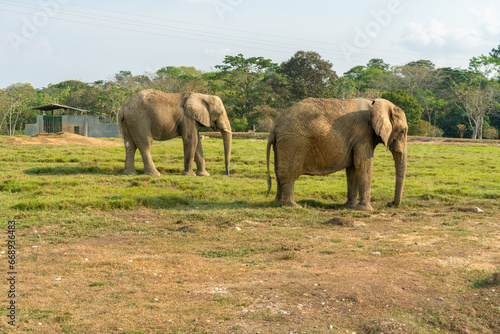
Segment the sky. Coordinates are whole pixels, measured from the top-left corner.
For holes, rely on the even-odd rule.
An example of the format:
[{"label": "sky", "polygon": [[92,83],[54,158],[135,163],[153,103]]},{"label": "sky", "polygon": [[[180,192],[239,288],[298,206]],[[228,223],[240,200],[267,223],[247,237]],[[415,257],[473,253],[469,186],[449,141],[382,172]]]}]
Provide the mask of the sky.
[{"label": "sky", "polygon": [[467,68],[471,57],[486,55],[500,44],[500,2],[491,0],[361,0],[355,1],[283,0],[65,0],[0,0],[0,89],[16,83],[31,83],[36,89],[67,80],[78,80],[91,83],[100,80],[112,80],[116,72],[129,71],[134,75],[153,73],[164,66],[192,66],[204,72],[215,70],[215,66],[222,64],[225,56],[242,54],[246,57],[264,57],[278,64],[289,59],[298,51],[314,51],[333,64],[333,68],[339,76],[357,65],[366,65],[371,58],[380,58],[390,65],[396,66],[422,59],[430,60],[438,67]]}]

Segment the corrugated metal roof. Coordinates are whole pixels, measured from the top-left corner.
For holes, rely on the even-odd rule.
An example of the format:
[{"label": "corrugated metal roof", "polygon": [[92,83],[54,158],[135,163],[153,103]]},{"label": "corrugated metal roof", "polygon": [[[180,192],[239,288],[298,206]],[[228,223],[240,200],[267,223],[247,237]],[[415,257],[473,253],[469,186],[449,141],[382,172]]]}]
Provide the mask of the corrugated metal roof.
[{"label": "corrugated metal roof", "polygon": [[31,108],[33,110],[49,110],[64,109],[76,111],[81,112],[89,112],[86,110],[80,109],[64,105],[56,104],[47,104],[49,105],[45,105]]}]

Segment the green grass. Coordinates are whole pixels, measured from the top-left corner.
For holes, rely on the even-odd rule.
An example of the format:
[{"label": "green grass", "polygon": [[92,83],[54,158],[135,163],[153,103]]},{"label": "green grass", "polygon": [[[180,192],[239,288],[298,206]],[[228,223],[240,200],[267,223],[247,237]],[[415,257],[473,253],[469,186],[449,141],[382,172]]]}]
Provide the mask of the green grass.
[{"label": "green grass", "polygon": [[[41,147],[37,146],[3,147],[2,163],[4,171],[0,177],[0,186],[3,208],[12,211],[56,211],[93,209],[98,210],[131,209],[142,205],[150,208],[177,209],[188,206],[207,206],[219,208],[267,207],[272,205],[272,197],[266,198],[265,165],[265,141],[235,140],[233,151],[230,177],[224,176],[221,141],[216,139],[204,140],[207,169],[213,175],[209,178],[186,178],[179,175],[182,168],[182,147],[180,139],[154,145],[152,155],[163,175],[157,178],[142,175],[132,176],[121,176],[124,157],[123,149],[80,146],[71,147],[59,146]],[[422,145],[409,145],[407,174],[404,205],[417,206],[427,202],[463,203],[473,200],[479,203],[500,199],[500,186],[497,178],[500,173],[500,162],[499,148],[476,145]],[[334,208],[344,202],[346,195],[345,176],[343,171],[323,177],[300,176],[296,184],[296,199],[305,206],[319,208]],[[392,157],[379,145],[376,154],[372,193],[373,201],[382,205],[393,196],[394,172]],[[136,158],[138,170],[142,173],[142,163],[138,154]],[[276,191],[274,182],[272,194]]]}]

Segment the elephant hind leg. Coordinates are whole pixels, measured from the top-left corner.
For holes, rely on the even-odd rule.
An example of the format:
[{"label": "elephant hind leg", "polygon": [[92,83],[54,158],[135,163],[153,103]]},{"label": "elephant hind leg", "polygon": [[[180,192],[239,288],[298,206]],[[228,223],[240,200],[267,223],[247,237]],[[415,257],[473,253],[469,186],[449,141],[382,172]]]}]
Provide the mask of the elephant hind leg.
[{"label": "elephant hind leg", "polygon": [[123,174],[128,175],[138,174],[137,173],[135,169],[135,162],[134,164],[135,157],[135,153],[137,149],[136,145],[133,141],[124,139],[125,151],[126,149],[125,167],[123,173]]},{"label": "elephant hind leg", "polygon": [[151,147],[152,143],[152,139],[151,139],[143,146],[138,147],[142,157],[144,165],[144,174],[146,175],[159,176],[160,174],[156,168],[152,159],[150,152]]},{"label": "elephant hind leg", "polygon": [[278,181],[278,186],[277,190],[276,201],[280,204],[284,206],[301,207],[300,205],[296,203],[294,195],[294,186],[295,180],[291,180],[293,181],[286,182],[282,182]]}]

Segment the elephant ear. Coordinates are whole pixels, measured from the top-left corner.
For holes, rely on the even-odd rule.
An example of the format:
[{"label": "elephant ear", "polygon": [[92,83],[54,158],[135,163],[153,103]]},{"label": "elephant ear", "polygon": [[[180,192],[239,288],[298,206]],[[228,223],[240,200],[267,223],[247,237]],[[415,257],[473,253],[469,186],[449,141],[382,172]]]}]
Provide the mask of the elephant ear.
[{"label": "elephant ear", "polygon": [[210,117],[208,108],[208,104],[203,94],[191,93],[184,101],[183,107],[187,115],[201,124],[206,127],[210,127]]},{"label": "elephant ear", "polygon": [[393,126],[391,120],[391,104],[387,101],[383,99],[377,99],[373,102],[370,115],[371,119],[372,126],[376,134],[380,136],[385,146],[388,147],[390,138],[392,131]]}]

